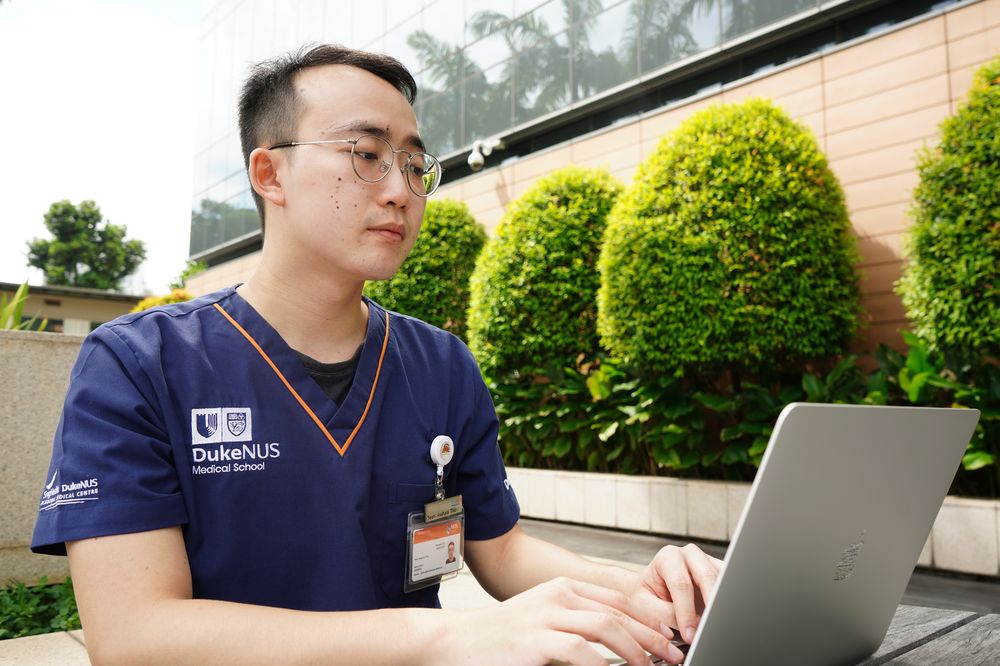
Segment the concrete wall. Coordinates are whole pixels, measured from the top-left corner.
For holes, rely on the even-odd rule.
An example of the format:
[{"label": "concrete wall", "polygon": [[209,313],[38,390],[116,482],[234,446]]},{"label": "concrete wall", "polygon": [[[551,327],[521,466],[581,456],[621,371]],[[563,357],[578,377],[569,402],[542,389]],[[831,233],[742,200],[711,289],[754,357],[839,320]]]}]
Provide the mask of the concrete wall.
[{"label": "concrete wall", "polygon": [[0,585],[11,579],[33,582],[44,574],[51,580],[60,580],[69,573],[66,558],[30,554],[28,548],[51,453],[53,438],[69,379],[69,374],[83,340],[81,336],[14,331],[0,331]]}]

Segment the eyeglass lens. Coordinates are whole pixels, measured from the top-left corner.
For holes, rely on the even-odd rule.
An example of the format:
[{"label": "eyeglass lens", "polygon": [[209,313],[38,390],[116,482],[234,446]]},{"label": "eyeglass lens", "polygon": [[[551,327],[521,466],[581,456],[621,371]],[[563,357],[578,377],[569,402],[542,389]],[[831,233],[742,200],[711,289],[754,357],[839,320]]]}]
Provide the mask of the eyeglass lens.
[{"label": "eyeglass lens", "polygon": [[[358,139],[352,151],[352,160],[354,169],[358,176],[367,182],[378,182],[384,178],[394,163],[395,155],[390,144],[381,138],[371,135],[365,135]],[[399,157],[407,183],[413,193],[419,196],[426,196],[434,192],[440,183],[442,171],[438,162],[433,156],[425,153],[414,153],[408,159],[405,151]]]}]

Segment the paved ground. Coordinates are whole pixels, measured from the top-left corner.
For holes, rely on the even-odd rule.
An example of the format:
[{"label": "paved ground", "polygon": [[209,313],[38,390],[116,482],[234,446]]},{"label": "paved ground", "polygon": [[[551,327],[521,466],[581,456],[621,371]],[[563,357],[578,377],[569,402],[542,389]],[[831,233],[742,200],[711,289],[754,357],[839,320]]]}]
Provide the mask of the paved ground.
[{"label": "paved ground", "polygon": [[[522,519],[521,524],[528,533],[558,544],[582,555],[646,565],[661,546],[672,544],[681,545],[685,542],[644,535],[550,522]],[[902,600],[902,604],[972,611],[980,613],[1000,613],[1000,581],[979,579],[934,573],[918,569],[913,575]],[[700,546],[711,555],[722,559],[726,546],[699,542]]]}]

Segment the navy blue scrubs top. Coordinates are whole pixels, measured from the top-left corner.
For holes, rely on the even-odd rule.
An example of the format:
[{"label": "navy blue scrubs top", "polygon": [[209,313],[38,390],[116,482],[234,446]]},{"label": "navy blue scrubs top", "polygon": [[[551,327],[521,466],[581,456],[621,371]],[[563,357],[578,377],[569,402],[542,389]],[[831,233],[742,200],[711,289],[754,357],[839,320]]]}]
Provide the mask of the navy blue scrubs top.
[{"label": "navy blue scrubs top", "polygon": [[510,531],[520,515],[517,502],[508,482],[497,442],[498,423],[492,402],[473,357],[457,337],[415,319],[388,312],[370,300],[366,338],[353,384],[341,406],[329,399],[281,337],[232,287],[198,299],[122,317],[97,329],[85,340],[75,366],[55,440],[31,547],[37,553],[64,554],[66,541],[182,525],[196,597],[308,610],[355,610],[399,606],[437,606],[437,587],[403,593],[407,515],[432,500],[435,469],[429,458],[429,444],[436,435],[449,435],[455,442],[454,460],[445,469],[447,495],[463,495],[467,539],[491,539]]}]

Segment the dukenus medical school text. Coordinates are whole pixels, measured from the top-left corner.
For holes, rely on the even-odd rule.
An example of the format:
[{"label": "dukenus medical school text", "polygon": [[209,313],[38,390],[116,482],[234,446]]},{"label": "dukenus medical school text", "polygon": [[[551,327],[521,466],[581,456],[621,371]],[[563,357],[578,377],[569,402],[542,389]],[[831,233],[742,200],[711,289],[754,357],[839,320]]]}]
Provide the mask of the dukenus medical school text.
[{"label": "dukenus medical school text", "polygon": [[[192,449],[194,463],[210,462],[219,464],[202,465],[198,464],[192,465],[192,474],[196,475],[252,471],[263,471],[266,467],[265,459],[280,457],[279,442],[247,444],[238,447],[220,447],[213,450],[200,447]],[[258,462],[243,462],[245,461],[260,461]]]}]

